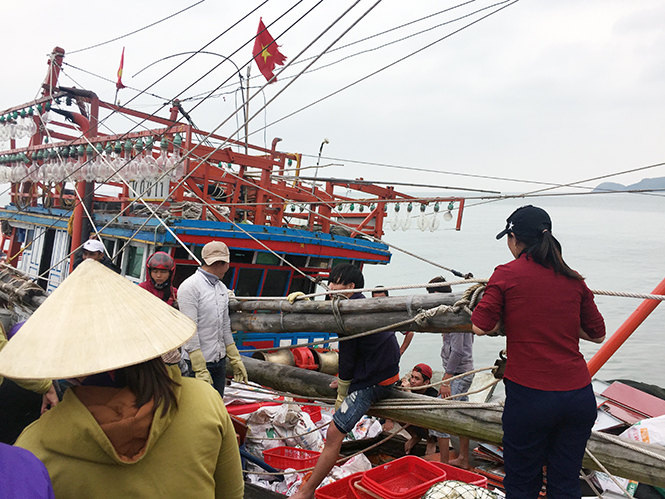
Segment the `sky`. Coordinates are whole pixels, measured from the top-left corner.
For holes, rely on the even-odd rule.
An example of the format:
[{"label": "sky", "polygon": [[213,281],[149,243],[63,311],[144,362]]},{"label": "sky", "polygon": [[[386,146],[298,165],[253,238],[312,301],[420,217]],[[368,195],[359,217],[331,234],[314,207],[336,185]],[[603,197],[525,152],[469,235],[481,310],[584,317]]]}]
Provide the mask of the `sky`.
[{"label": "sky", "polygon": [[[146,89],[158,97],[139,95],[130,88],[120,90],[119,101],[143,111],[154,112],[177,95],[188,110],[201,101],[187,99],[226,82],[219,94],[190,111],[196,125],[207,131],[226,121],[219,133],[232,135],[240,125],[233,113],[241,101],[235,66],[226,61],[199,82],[190,86],[224,58],[202,53],[172,72],[186,57],[174,57],[143,68],[170,55],[199,50],[213,40],[205,50],[230,58],[245,74],[260,16],[292,65],[249,103],[252,115],[268,100],[276,99],[250,123],[251,142],[269,146],[274,137],[282,138],[279,150],[305,153],[305,165],[313,165],[323,139],[330,141],[324,146],[319,176],[416,183],[440,186],[426,192],[446,194],[444,187],[482,189],[516,194],[540,189],[543,185],[479,178],[485,176],[564,184],[665,162],[665,94],[665,3],[651,0],[467,1],[421,0],[414,2],[383,0],[345,33],[376,1],[362,0],[308,49],[309,44],[355,3],[348,0],[258,1],[118,1],[95,8],[96,2],[65,0],[57,3],[27,0],[3,5],[3,26],[14,26],[7,35],[15,40],[0,53],[0,110],[32,100],[37,94],[46,72],[47,53],[57,45],[67,51],[61,84],[95,91],[104,100],[113,101],[120,54],[125,46],[124,84],[135,89]],[[303,75],[286,87],[306,65],[300,59],[318,54],[342,35],[335,47],[375,37],[323,55],[312,68],[343,61]],[[664,166],[606,179],[628,185],[646,177],[665,176]],[[262,131],[261,127],[274,122],[417,51],[414,55]],[[125,35],[193,5],[190,9],[143,31],[94,48],[83,49]],[[107,132],[123,133],[132,123],[109,119]],[[266,82],[251,63],[252,95]],[[431,17],[379,36],[374,35],[427,16]],[[408,36],[412,37],[379,49],[369,50]],[[592,187],[601,182],[596,180],[581,184]],[[158,114],[168,116],[166,107]]]}]

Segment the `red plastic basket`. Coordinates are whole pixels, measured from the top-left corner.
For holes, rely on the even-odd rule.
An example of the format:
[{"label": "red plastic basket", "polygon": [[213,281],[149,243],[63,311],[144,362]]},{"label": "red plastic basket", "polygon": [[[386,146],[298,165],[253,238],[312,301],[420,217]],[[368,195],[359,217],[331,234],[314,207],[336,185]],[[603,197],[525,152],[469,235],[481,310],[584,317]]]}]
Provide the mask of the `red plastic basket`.
[{"label": "red plastic basket", "polygon": [[351,483],[351,480],[360,480],[364,472],[357,472],[357,473],[350,475],[325,486],[318,488],[315,492],[316,499],[356,499]]},{"label": "red plastic basket", "polygon": [[418,498],[423,494],[435,483],[446,480],[446,472],[442,469],[421,458],[414,456],[406,456],[366,471],[362,478],[361,485],[381,496],[393,499],[411,499]]},{"label": "red plastic basket", "polygon": [[298,470],[313,467],[316,463],[321,453],[319,452],[285,446],[281,446],[270,449],[263,452],[265,462],[272,467],[282,470],[289,468]]},{"label": "red plastic basket", "polygon": [[444,470],[447,476],[447,480],[453,480],[460,481],[480,487],[487,488],[487,478],[479,474],[440,462],[432,461],[430,463]]},{"label": "red plastic basket", "polygon": [[312,421],[314,423],[320,422],[322,418],[321,415],[321,407],[317,406],[302,406],[301,408],[303,412],[305,412],[309,414]]},{"label": "red plastic basket", "polygon": [[362,481],[362,477],[358,478],[354,478],[349,482],[349,486],[352,491],[353,495],[351,499],[375,499],[375,497],[360,490],[355,486]]}]

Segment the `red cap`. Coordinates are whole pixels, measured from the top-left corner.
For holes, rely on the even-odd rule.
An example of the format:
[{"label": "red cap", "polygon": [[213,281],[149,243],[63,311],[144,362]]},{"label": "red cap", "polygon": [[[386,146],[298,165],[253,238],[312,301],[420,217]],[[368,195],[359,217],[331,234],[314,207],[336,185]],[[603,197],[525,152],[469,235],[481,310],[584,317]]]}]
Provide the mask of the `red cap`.
[{"label": "red cap", "polygon": [[432,378],[433,371],[429,365],[422,363],[415,366],[414,369],[415,370],[421,373],[425,378],[430,379]]}]

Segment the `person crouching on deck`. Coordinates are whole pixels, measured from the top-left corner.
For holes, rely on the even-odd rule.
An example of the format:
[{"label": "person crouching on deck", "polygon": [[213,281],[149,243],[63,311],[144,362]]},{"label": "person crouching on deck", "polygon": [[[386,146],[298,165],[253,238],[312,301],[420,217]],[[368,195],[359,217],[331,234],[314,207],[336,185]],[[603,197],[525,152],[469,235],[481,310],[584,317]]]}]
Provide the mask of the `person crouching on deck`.
[{"label": "person crouching on deck", "polygon": [[[421,389],[415,389],[409,390],[413,393],[434,397],[438,397],[439,391],[433,387],[429,386],[433,373],[432,369],[428,364],[420,363],[414,367],[409,376],[408,383],[402,385],[413,388],[422,387],[426,387]],[[405,453],[409,454],[414,446],[422,439],[426,439],[428,446],[428,450],[427,454],[435,452],[435,442],[434,437],[430,437],[427,429],[418,426],[410,425],[406,429],[411,438],[405,442]]]},{"label": "person crouching on deck", "polygon": [[[399,367],[400,351],[394,332],[387,331],[339,343],[339,368],[338,393],[333,421],[328,430],[324,449],[318,460],[310,478],[292,498],[301,499],[314,497],[314,491],[331,470],[338,458],[342,442],[347,433],[351,431],[373,403],[388,397],[391,392],[391,387],[399,378]],[[341,296],[351,299],[363,299],[364,295],[353,291],[364,287],[364,279],[360,269],[347,263],[335,267],[330,271],[329,282],[330,290],[349,290]]]}]

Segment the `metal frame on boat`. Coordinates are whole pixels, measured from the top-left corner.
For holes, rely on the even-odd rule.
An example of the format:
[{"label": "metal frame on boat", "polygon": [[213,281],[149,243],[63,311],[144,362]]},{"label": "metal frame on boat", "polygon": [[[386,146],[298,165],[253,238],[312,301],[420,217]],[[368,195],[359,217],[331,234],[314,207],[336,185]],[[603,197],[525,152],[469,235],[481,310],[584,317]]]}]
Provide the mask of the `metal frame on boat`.
[{"label": "metal frame on boat", "polygon": [[[239,296],[282,296],[295,291],[310,292],[338,263],[387,264],[391,258],[389,247],[381,241],[388,203],[420,203],[421,213],[428,204],[446,203],[449,209],[457,209],[456,230],[460,229],[465,199],[458,197],[422,199],[359,179],[320,179],[301,177],[302,154],[277,151],[278,137],[268,149],[198,129],[177,100],[173,101],[167,118],[102,101],[93,91],[57,86],[65,51],[57,46],[50,55],[47,74],[37,99],[0,111],[0,127],[9,137],[9,150],[0,151],[0,180],[10,183],[11,205],[0,209],[3,236],[0,245],[8,263],[31,277],[48,293],[57,287],[72,269],[77,250],[88,237],[98,237],[105,245],[108,255],[127,278],[137,283],[145,279],[145,262],[154,251],[166,251],[177,261],[176,286],[195,271],[203,244],[214,239],[225,241],[231,252],[231,268],[223,280]],[[123,134],[101,133],[116,117],[128,118],[135,128]],[[19,128],[28,145],[20,146]]]}]

